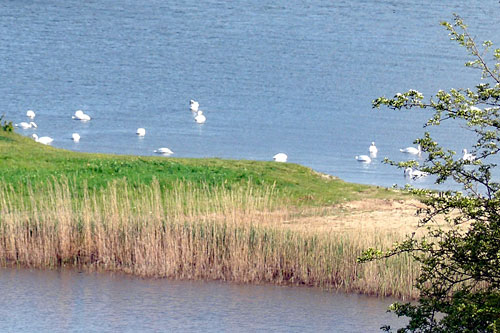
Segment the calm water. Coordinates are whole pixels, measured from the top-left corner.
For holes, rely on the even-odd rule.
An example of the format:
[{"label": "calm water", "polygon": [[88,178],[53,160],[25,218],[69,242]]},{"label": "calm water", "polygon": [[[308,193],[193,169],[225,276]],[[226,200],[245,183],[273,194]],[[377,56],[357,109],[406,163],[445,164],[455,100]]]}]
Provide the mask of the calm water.
[{"label": "calm water", "polygon": [[336,294],[313,289],[266,286],[248,286],[214,283],[140,279],[122,275],[80,273],[68,270],[58,271],[32,271],[24,269],[10,269],[0,268],[0,331],[5,332],[189,332],[248,332],[265,331],[288,332],[377,332],[382,324],[402,325],[402,320],[384,311],[392,300],[356,295]]},{"label": "calm water", "polygon": [[[463,16],[475,36],[500,42],[500,20],[498,0],[458,1],[453,5],[435,1],[289,1],[132,1],[90,1],[4,0],[0,6],[0,111],[15,122],[24,121],[26,109],[35,109],[38,135],[50,135],[55,139],[54,146],[78,151],[144,155],[152,155],[154,149],[165,146],[171,148],[177,157],[216,157],[240,159],[270,160],[276,152],[286,152],[290,160],[351,181],[389,186],[406,182],[401,171],[381,164],[382,158],[404,159],[398,148],[410,146],[415,138],[423,132],[422,123],[430,116],[424,112],[396,112],[371,110],[371,101],[381,95],[391,96],[402,89],[415,88],[427,94],[452,87],[468,87],[478,82],[478,72],[464,68],[465,51],[448,40],[447,32],[438,24],[442,20],[451,20],[453,11]],[[470,136],[457,135],[456,128],[446,127],[436,136],[458,150],[471,145]],[[368,166],[358,163],[353,156],[366,153],[371,141],[376,141],[380,157]],[[204,125],[196,125],[188,108],[189,99],[198,100],[208,119]],[[82,109],[94,118],[87,123],[70,120],[76,109]],[[134,133],[139,126],[147,129],[146,137],[138,138]],[[78,144],[70,140],[72,132],[79,132],[82,138]],[[30,136],[34,130],[17,130]]]}]

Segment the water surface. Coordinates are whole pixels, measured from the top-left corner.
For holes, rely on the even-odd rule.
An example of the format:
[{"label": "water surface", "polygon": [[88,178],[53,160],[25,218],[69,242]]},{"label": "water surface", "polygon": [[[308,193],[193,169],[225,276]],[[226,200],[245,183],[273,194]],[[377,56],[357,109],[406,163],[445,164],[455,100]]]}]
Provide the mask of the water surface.
[{"label": "water surface", "polygon": [[[453,12],[461,14],[478,40],[489,39],[500,42],[500,22],[498,1],[455,1],[453,5],[434,1],[349,1],[203,1],[183,0],[174,2],[125,0],[120,2],[67,0],[62,2],[43,0],[7,1],[0,4],[0,111],[16,123],[25,119],[26,109],[35,109],[38,135],[54,136],[54,146],[77,151],[143,155],[152,155],[154,149],[165,146],[173,150],[176,157],[216,157],[238,159],[270,160],[277,152],[286,152],[290,160],[350,181],[388,186],[406,182],[401,171],[381,164],[382,158],[405,159],[399,148],[410,146],[415,138],[423,133],[422,124],[431,114],[422,111],[398,112],[371,110],[371,100],[382,95],[390,96],[411,87],[430,95],[440,89],[469,87],[479,82],[479,72],[464,68],[467,52],[453,43],[438,22],[452,19]],[[471,136],[455,127],[446,125],[436,133],[437,138],[458,151],[472,146]],[[369,165],[358,163],[353,156],[366,153],[371,140],[379,146],[379,157]],[[196,125],[188,108],[189,99],[198,100],[208,119],[204,125]],[[76,109],[82,109],[94,118],[87,123],[70,120]],[[134,133],[138,127],[146,127],[147,135],[139,139]],[[72,132],[80,133],[82,140],[75,144],[71,139]],[[26,136],[34,130],[17,130]],[[432,180],[422,180],[419,184],[428,185]]]},{"label": "water surface", "polygon": [[183,332],[249,332],[264,331],[287,332],[378,332],[381,325],[389,323],[402,325],[402,321],[393,315],[385,312],[386,307],[394,300],[356,295],[338,294],[309,288],[239,285],[213,282],[157,280],[143,279],[117,274],[84,273],[72,270],[52,271],[0,268],[0,286],[1,290],[0,305],[0,331],[5,332],[164,332],[168,331]]}]

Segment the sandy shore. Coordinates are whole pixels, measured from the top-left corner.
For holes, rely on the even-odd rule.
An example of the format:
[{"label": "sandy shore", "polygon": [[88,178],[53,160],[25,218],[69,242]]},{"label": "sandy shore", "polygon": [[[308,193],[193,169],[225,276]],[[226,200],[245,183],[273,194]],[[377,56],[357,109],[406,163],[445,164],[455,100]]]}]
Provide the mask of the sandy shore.
[{"label": "sandy shore", "polygon": [[417,200],[367,199],[360,201],[354,201],[330,207],[314,208],[307,208],[301,211],[297,211],[293,213],[276,211],[274,214],[284,215],[279,218],[274,219],[280,226],[287,227],[293,230],[299,231],[322,232],[339,232],[346,231],[373,230],[402,233],[408,233],[416,230],[420,218],[416,214],[417,210],[425,206]]}]

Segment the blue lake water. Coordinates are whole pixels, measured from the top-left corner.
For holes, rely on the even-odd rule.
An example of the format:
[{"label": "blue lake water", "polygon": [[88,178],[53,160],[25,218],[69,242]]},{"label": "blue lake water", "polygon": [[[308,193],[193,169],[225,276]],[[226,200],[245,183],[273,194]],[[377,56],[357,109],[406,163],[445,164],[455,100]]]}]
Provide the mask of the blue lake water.
[{"label": "blue lake water", "polygon": [[156,280],[136,278],[119,274],[80,273],[73,270],[52,271],[0,268],[0,331],[5,332],[347,332],[380,332],[379,328],[386,323],[398,328],[406,322],[384,311],[393,300],[359,295],[337,294],[316,289],[226,284],[214,282]]},{"label": "blue lake water", "polygon": [[[38,130],[17,130],[25,135],[48,135],[54,138],[53,146],[77,151],[143,155],[152,155],[155,148],[168,147],[175,152],[174,157],[216,157],[238,159],[270,160],[278,151],[288,154],[289,160],[350,181],[387,186],[406,183],[401,171],[380,163],[384,156],[398,160],[407,158],[398,151],[423,133],[422,123],[431,115],[423,111],[401,112],[371,109],[371,100],[382,95],[390,96],[412,87],[430,96],[439,89],[470,87],[479,82],[480,72],[464,68],[466,51],[453,43],[439,22],[452,19],[452,12],[463,16],[475,37],[500,42],[500,24],[499,1],[457,1],[452,5],[434,1],[257,1],[131,1],[83,1],[5,0],[0,6],[0,112],[16,123],[24,120],[27,109],[35,110]],[[457,127],[446,125],[435,134],[437,138],[458,151],[472,144],[472,136],[457,134]],[[357,162],[354,155],[366,154],[371,141],[375,141],[379,149],[378,158],[368,165]],[[196,124],[189,109],[189,99],[198,100],[207,117],[206,124]],[[71,115],[80,108],[93,118],[88,124],[72,120]],[[143,139],[134,135],[139,126],[148,132]],[[81,141],[75,144],[71,139],[72,132],[81,134]],[[432,183],[431,179],[419,181],[424,186]]]}]

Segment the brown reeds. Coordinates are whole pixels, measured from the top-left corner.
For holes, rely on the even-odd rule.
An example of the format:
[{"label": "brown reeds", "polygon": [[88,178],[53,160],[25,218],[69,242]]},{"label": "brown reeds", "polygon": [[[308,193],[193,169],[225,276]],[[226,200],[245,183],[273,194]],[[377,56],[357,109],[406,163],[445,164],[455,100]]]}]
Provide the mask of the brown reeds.
[{"label": "brown reeds", "polygon": [[55,181],[37,189],[25,185],[0,187],[0,260],[4,265],[13,263],[33,267],[53,267],[71,265],[96,269],[115,270],[146,277],[163,277],[183,279],[210,279],[248,283],[270,283],[315,286],[353,292],[408,298],[417,296],[411,287],[419,268],[406,256],[359,265],[355,259],[368,247],[387,247],[402,236],[392,233],[378,233],[371,230],[355,230],[339,232],[294,231],[282,226],[293,210],[277,203],[274,187],[255,188],[250,185],[232,188],[200,186],[179,182],[170,187],[162,186],[157,182],[147,186],[135,186],[124,181],[115,181],[104,189],[74,193],[70,184],[64,180]]}]

